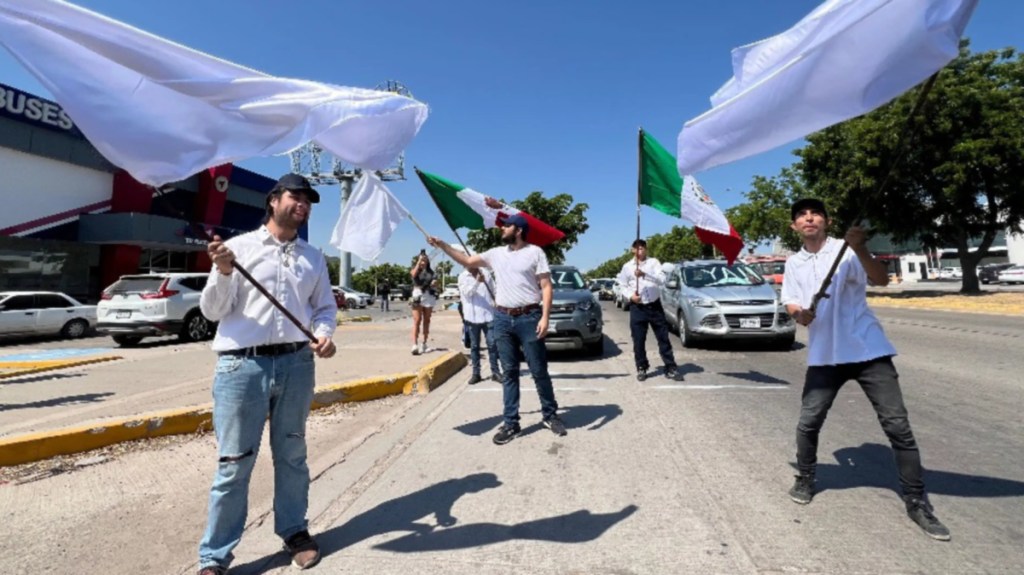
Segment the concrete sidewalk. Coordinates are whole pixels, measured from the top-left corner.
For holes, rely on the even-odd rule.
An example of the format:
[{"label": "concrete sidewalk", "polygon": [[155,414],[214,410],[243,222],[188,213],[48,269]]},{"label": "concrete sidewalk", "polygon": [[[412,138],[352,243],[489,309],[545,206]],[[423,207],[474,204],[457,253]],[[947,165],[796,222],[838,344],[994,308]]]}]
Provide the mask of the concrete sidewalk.
[{"label": "concrete sidewalk", "polygon": [[[79,437],[45,451],[47,455],[69,453],[105,445],[112,441],[193,431],[208,425],[215,354],[209,350],[209,343],[184,344],[157,341],[134,349],[114,349],[120,360],[0,380],[0,448],[5,454],[0,465],[21,464],[28,455],[13,454],[14,444],[25,439],[71,434]],[[317,407],[340,401],[360,401],[397,393],[426,392],[466,364],[461,352],[461,322],[454,310],[435,313],[428,353],[411,355],[411,318],[404,313],[380,322],[347,322],[340,325],[334,337],[340,352],[331,359],[317,360]],[[126,428],[110,441],[96,436],[118,427]]]}]

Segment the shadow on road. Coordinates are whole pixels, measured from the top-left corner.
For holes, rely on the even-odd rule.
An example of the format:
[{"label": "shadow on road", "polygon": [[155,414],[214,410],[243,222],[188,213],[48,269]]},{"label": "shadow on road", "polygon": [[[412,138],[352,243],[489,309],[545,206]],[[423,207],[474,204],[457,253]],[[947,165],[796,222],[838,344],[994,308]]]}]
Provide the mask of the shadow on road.
[{"label": "shadow on road", "polygon": [[[900,494],[896,468],[891,448],[880,444],[867,443],[857,447],[843,448],[833,452],[838,464],[817,464],[817,491],[821,491],[868,487],[886,488]],[[1014,480],[930,469],[926,468],[924,478],[927,493],[964,497],[988,498],[1024,496],[1024,482]]]},{"label": "shadow on road", "polygon": [[790,381],[782,380],[761,372],[751,370],[747,372],[721,372],[719,375],[756,383],[779,385],[790,385]]},{"label": "shadow on road", "polygon": [[67,396],[21,404],[0,404],[0,412],[5,411],[11,411],[21,409],[28,409],[87,403],[93,403],[103,401],[103,399],[114,394],[113,392],[107,392],[103,393],[95,393]]},{"label": "shadow on road", "polygon": [[34,383],[46,381],[53,381],[83,377],[84,374],[78,372],[74,373],[52,373],[33,375],[16,376],[0,379],[0,386],[8,385]]},{"label": "shadow on road", "polygon": [[[604,405],[573,405],[560,409],[560,415],[567,429],[582,429],[595,430],[604,426],[624,413],[621,407],[615,404],[606,404]],[[481,436],[497,428],[504,418],[500,415],[496,415],[457,426],[455,430],[470,436]],[[539,422],[524,427],[520,436],[526,436],[543,428]],[[520,411],[521,415],[526,415],[538,412]]]}]

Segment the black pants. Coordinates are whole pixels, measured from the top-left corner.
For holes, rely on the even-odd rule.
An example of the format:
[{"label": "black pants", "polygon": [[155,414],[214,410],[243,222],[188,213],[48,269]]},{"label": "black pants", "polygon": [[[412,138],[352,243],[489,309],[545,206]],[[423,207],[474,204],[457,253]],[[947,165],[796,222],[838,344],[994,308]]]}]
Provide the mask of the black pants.
[{"label": "black pants", "polygon": [[797,426],[797,462],[799,472],[803,475],[813,475],[816,468],[819,434],[834,400],[844,383],[852,379],[858,382],[876,411],[878,419],[894,451],[900,485],[905,496],[922,496],[924,489],[922,465],[918,447],[912,432],[898,380],[898,375],[890,357],[884,357],[865,362],[828,366],[810,366],[807,370],[799,422]]},{"label": "black pants", "polygon": [[668,327],[661,302],[658,300],[648,304],[630,303],[630,327],[633,345],[636,368],[646,370],[650,368],[646,352],[646,341],[648,326],[653,330],[658,344],[660,356],[666,368],[675,368],[676,364],[673,352],[669,338]]}]

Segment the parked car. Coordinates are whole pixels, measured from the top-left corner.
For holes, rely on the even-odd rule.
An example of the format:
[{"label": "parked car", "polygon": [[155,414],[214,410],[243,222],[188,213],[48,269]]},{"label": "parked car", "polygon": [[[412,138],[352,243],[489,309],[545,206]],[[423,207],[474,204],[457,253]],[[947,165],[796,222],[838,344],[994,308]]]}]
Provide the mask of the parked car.
[{"label": "parked car", "polygon": [[343,291],[336,287],[332,287],[332,292],[334,296],[335,302],[339,310],[347,310],[347,304],[346,295]]},{"label": "parked car", "polygon": [[344,293],[347,308],[351,309],[358,308],[365,308],[374,304],[374,297],[371,295],[364,292],[360,292],[353,289],[342,286],[338,286],[333,289],[338,290]]},{"label": "parked car", "polygon": [[962,269],[958,267],[945,267],[940,269],[938,276],[938,279],[962,279]]},{"label": "parked car", "polygon": [[987,284],[1000,281],[998,276],[1000,272],[1005,270],[1014,266],[1012,263],[996,263],[994,264],[990,264],[980,267],[978,271],[978,276],[982,284]]},{"label": "parked car", "polygon": [[144,337],[175,335],[182,341],[188,342],[205,340],[213,337],[216,331],[216,324],[203,316],[199,308],[200,295],[207,282],[208,273],[157,273],[142,275],[126,275],[104,290],[97,306],[97,331],[102,334],[111,335],[114,342],[123,347],[136,346]]},{"label": "parked car", "polygon": [[1024,266],[1016,265],[1005,269],[998,274],[998,280],[1002,283],[1013,284],[1024,283]]},{"label": "parked car", "polygon": [[780,349],[790,349],[795,341],[796,324],[783,307],[777,292],[757,271],[744,263],[734,263],[731,267],[721,260],[698,260],[681,262],[673,267],[661,290],[661,298],[668,323],[678,334],[683,345],[690,348],[702,340],[723,339],[756,339],[773,341]]},{"label": "parked car", "polygon": [[65,338],[80,338],[89,333],[96,324],[97,313],[96,306],[86,305],[61,292],[34,291],[10,291],[0,293],[0,336],[23,335],[59,335]]},{"label": "parked car", "polygon": [[607,300],[611,301],[615,299],[614,288],[615,280],[611,278],[598,278],[593,280],[592,280],[590,289],[596,293],[599,300]]},{"label": "parked car", "polygon": [[460,296],[459,290],[457,285],[450,285],[445,287],[440,296],[441,299],[458,299]]},{"label": "parked car", "polygon": [[629,309],[630,300],[627,295],[623,293],[623,286],[617,278],[613,284],[613,299],[617,308],[619,308],[625,311]]},{"label": "parked car", "polygon": [[554,265],[550,267],[553,297],[549,320],[548,333],[544,340],[547,348],[551,350],[580,350],[588,355],[599,356],[603,353],[603,319],[602,308],[595,294],[588,290],[582,276],[576,266]]}]

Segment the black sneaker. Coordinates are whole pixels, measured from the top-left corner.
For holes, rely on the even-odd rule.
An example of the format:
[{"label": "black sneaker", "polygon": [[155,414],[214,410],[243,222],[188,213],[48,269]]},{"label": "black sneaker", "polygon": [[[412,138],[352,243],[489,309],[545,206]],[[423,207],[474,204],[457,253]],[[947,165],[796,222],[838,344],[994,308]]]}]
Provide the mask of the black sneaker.
[{"label": "black sneaker", "polygon": [[473,374],[469,379],[467,382],[468,385],[473,385],[482,381],[483,381],[483,378],[478,374]]},{"label": "black sneaker", "polygon": [[559,436],[564,436],[568,434],[564,424],[558,416],[555,415],[542,421],[542,425],[550,430],[555,434]]},{"label": "black sneaker", "polygon": [[796,503],[805,505],[811,503],[814,492],[814,476],[810,475],[797,475],[793,486],[789,491],[790,498]]},{"label": "black sneaker", "polygon": [[645,368],[638,368],[636,377],[638,381],[642,382],[646,380],[647,376],[647,369]]},{"label": "black sneaker", "polygon": [[919,497],[908,497],[905,501],[908,516],[931,538],[942,541],[949,541],[951,537],[950,531],[936,518],[932,512],[931,507],[925,500]]},{"label": "black sneaker", "polygon": [[319,563],[321,556],[319,546],[306,530],[297,533],[287,539],[284,543],[285,550],[289,553],[293,564],[300,569],[306,569],[314,566]]},{"label": "black sneaker", "polygon": [[493,437],[493,442],[498,445],[502,445],[511,441],[522,432],[519,423],[511,425],[507,424],[502,424],[499,428],[497,432]]},{"label": "black sneaker", "polygon": [[665,377],[671,380],[676,381],[680,379],[680,375],[677,367],[673,366],[665,368]]},{"label": "black sneaker", "polygon": [[503,382],[503,378],[501,373],[492,373],[491,377],[490,375],[490,380],[497,383],[501,383]]}]

